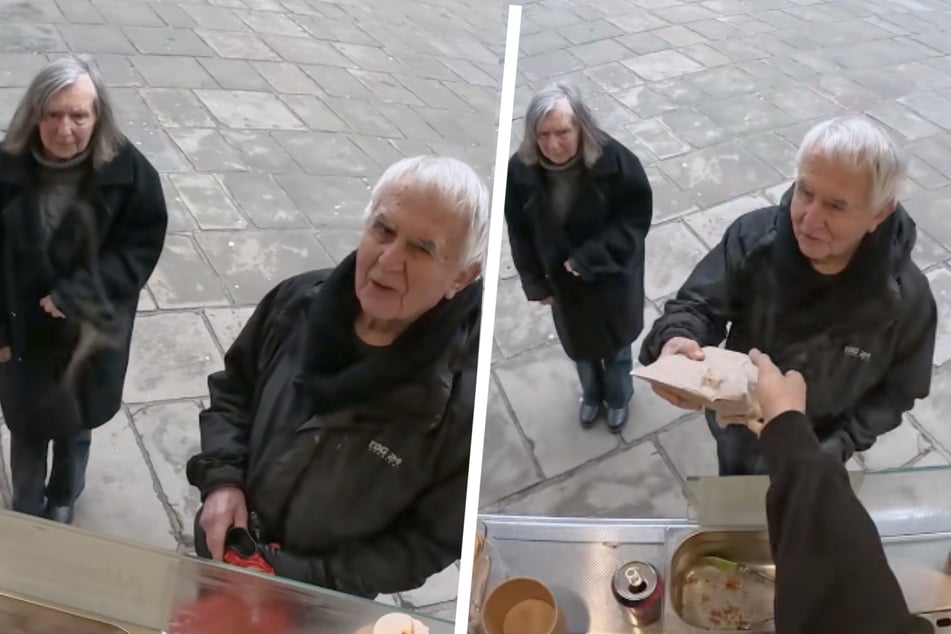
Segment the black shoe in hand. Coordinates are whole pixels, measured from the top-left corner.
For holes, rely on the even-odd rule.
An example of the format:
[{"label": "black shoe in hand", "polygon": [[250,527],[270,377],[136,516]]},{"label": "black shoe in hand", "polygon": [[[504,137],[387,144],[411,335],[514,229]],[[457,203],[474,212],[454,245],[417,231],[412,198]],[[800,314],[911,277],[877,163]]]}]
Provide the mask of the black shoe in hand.
[{"label": "black shoe in hand", "polygon": [[591,403],[583,400],[580,407],[579,417],[582,428],[588,429],[592,427],[596,422],[600,414],[600,403]]},{"label": "black shoe in hand", "polygon": [[622,408],[608,408],[607,413],[607,423],[610,430],[615,433],[620,433],[628,421],[629,413],[626,405]]}]

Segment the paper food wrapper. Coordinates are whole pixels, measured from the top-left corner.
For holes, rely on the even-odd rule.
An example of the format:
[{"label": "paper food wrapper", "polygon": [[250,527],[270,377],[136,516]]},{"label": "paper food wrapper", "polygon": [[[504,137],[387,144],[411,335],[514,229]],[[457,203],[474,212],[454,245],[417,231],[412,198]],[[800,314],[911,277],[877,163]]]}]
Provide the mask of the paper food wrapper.
[{"label": "paper food wrapper", "polygon": [[411,616],[399,613],[390,613],[379,618],[373,626],[369,626],[358,631],[356,634],[430,634],[429,628],[419,621]]},{"label": "paper food wrapper", "polygon": [[693,360],[678,354],[661,357],[651,365],[635,369],[631,374],[652,384],[674,392],[685,399],[697,402],[719,414],[717,419],[741,417],[758,417],[759,409],[755,399],[755,392],[758,370],[746,354],[715,347],[704,347],[705,358],[701,361]]}]

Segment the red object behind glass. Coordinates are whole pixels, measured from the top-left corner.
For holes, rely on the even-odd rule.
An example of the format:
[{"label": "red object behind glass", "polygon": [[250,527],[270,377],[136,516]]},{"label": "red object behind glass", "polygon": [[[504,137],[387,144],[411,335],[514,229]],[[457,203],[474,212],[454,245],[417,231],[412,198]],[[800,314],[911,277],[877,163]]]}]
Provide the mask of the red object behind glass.
[{"label": "red object behind glass", "polygon": [[[212,592],[195,601],[176,608],[167,629],[167,634],[285,634],[290,632],[293,625],[291,606],[280,600],[259,598]],[[223,558],[226,563],[258,572],[274,574],[274,570],[257,550],[255,541],[247,529],[231,528],[226,538],[226,550]],[[271,547],[280,548],[276,543]],[[242,592],[245,596],[251,593]]]},{"label": "red object behind glass", "polygon": [[[274,574],[274,569],[257,550],[257,544],[253,536],[248,530],[243,528],[233,527],[229,531],[226,537],[223,561],[229,564],[268,574]],[[280,544],[271,544],[272,548],[279,549]]]}]

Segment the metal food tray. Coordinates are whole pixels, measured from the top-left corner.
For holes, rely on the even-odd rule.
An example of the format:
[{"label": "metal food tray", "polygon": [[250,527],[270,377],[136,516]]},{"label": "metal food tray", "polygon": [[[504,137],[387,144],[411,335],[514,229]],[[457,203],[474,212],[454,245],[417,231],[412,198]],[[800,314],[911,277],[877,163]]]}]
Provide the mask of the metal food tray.
[{"label": "metal food tray", "polygon": [[[881,540],[889,563],[901,587],[910,611],[927,619],[936,627],[937,634],[951,633],[951,571],[948,567],[948,554],[951,549],[951,532],[887,536]],[[721,552],[740,563],[765,563],[764,553],[767,537],[766,531],[716,527],[671,528],[668,534],[665,570],[684,567],[682,563],[703,555],[715,555]],[[676,604],[679,598],[679,571],[675,571],[667,581],[665,590],[664,623],[664,634],[700,634],[711,631],[694,626],[684,621]],[[775,632],[774,623],[755,629],[763,634]],[[719,630],[725,634],[739,634],[733,630]]]},{"label": "metal food tray", "polygon": [[650,563],[663,575],[665,566],[665,535],[670,526],[689,527],[690,523],[684,520],[583,520],[501,516],[480,516],[502,561],[493,563],[494,572],[490,575],[490,584],[497,583],[506,571],[538,578],[549,586],[564,613],[568,631],[572,634],[615,634],[619,633],[662,634],[661,622],[642,628],[632,628],[611,592],[611,579],[617,568],[629,561],[635,560]]},{"label": "metal food tray", "polygon": [[[606,520],[482,515],[482,520],[500,560],[494,563],[489,582],[492,586],[508,574],[532,576],[548,584],[564,613],[569,634],[673,634],[703,632],[667,615],[659,622],[643,628],[631,627],[611,593],[611,577],[618,567],[633,559],[653,564],[662,577],[665,589],[665,612],[669,612],[669,564],[680,542],[698,533],[736,529],[701,529],[696,523],[685,520]],[[909,607],[935,625],[937,634],[951,634],[951,577],[941,569],[951,547],[951,532],[924,535],[892,536],[883,539],[887,554],[909,602]]]}]

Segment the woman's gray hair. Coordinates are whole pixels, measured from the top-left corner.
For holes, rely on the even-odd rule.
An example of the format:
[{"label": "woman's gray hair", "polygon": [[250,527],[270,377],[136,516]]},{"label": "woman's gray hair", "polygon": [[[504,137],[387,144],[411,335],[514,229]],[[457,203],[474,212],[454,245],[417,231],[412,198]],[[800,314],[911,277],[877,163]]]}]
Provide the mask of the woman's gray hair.
[{"label": "woman's gray hair", "polygon": [[801,168],[803,161],[811,155],[817,155],[843,161],[868,173],[871,179],[872,190],[870,196],[874,209],[897,203],[907,171],[907,163],[895,142],[883,128],[867,117],[860,115],[844,115],[817,124],[805,136],[798,151],[796,159],[797,169]]},{"label": "woman's gray hair", "polygon": [[364,210],[364,221],[368,223],[377,211],[385,195],[393,186],[408,181],[424,190],[435,191],[441,199],[446,201],[451,212],[462,216],[467,221],[466,236],[463,248],[463,266],[467,267],[473,264],[483,264],[487,245],[490,201],[488,188],[483,181],[469,165],[455,158],[430,156],[417,156],[400,160],[388,167],[373,188],[370,201]]},{"label": "woman's gray hair", "polygon": [[538,145],[538,129],[545,117],[563,102],[567,102],[580,133],[580,147],[585,165],[590,167],[597,163],[608,137],[599,127],[591,111],[584,103],[579,89],[572,84],[565,82],[558,82],[537,93],[531,100],[526,110],[524,134],[518,154],[523,163],[530,166],[538,164],[540,156]]},{"label": "woman's gray hair", "polygon": [[115,157],[125,139],[118,127],[114,111],[105,85],[91,61],[83,56],[72,56],[59,59],[47,65],[36,75],[19,103],[13,116],[2,144],[3,149],[12,154],[20,154],[31,151],[35,143],[39,142],[38,127],[45,113],[46,107],[52,97],[62,90],[73,85],[85,76],[89,76],[95,92],[94,104],[96,123],[89,145],[93,166],[98,167],[107,163]]}]

